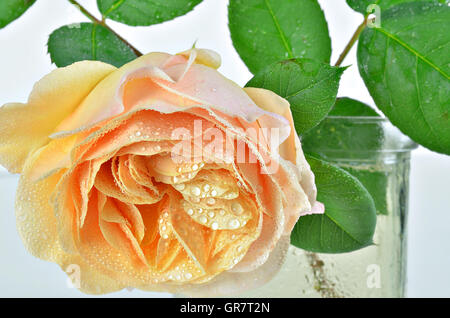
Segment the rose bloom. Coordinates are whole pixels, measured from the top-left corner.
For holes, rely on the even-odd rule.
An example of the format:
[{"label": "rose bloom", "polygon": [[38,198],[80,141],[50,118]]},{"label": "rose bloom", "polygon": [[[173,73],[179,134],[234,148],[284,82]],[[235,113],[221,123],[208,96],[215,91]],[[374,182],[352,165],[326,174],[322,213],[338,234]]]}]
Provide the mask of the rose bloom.
[{"label": "rose bloom", "polygon": [[[39,258],[59,264],[64,271],[79,269],[79,289],[85,293],[100,294],[131,288],[154,291],[176,292],[197,296],[231,295],[264,284],[279,270],[290,242],[290,234],[300,215],[324,211],[317,201],[313,175],[304,157],[294,126],[288,102],[271,91],[257,88],[241,88],[215,70],[220,66],[220,57],[214,51],[193,49],[179,54],[149,53],[119,68],[97,61],[83,61],[53,71],[36,84],[26,104],[15,103],[4,105],[0,110],[0,163],[13,173],[21,173],[16,202],[16,211],[18,231],[28,251]],[[259,133],[263,130],[277,133]]]}]

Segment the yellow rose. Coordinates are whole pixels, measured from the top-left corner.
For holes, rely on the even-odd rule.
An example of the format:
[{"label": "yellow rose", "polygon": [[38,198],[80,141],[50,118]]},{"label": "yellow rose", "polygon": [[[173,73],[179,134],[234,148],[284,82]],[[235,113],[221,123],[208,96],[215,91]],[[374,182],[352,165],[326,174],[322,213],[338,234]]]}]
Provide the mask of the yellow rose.
[{"label": "yellow rose", "polygon": [[241,88],[216,71],[220,64],[220,56],[209,50],[194,49],[177,55],[150,53],[118,69],[102,62],[85,61],[55,70],[36,84],[26,104],[6,104],[0,110],[0,163],[13,172],[22,174],[17,194],[16,209],[18,230],[27,249],[36,257],[59,264],[65,271],[72,263],[80,267],[81,291],[96,294],[116,291],[126,287],[209,296],[231,294],[266,283],[278,270],[289,243],[290,233],[299,216],[313,211],[320,212],[313,175],[305,159],[295,132],[288,102],[270,91],[254,88]]}]

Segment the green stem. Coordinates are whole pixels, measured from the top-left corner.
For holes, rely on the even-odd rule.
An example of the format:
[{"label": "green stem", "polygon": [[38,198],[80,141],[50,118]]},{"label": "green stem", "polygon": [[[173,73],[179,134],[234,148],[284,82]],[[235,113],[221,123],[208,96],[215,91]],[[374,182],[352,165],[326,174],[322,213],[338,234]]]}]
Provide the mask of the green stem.
[{"label": "green stem", "polygon": [[367,19],[368,17],[366,15],[363,22],[358,27],[349,42],[344,49],[344,50],[339,57],[335,65],[336,66],[340,66],[344,60],[351,49],[358,39],[362,31],[363,31],[367,24]]},{"label": "green stem", "polygon": [[81,12],[82,13],[94,23],[102,26],[109,30],[112,33],[120,40],[125,44],[134,52],[136,56],[142,56],[143,54],[126,40],[118,34],[112,29],[107,25],[104,19],[100,20],[98,19],[93,15],[85,8],[81,5],[75,0],[68,0],[69,2],[78,8]]}]

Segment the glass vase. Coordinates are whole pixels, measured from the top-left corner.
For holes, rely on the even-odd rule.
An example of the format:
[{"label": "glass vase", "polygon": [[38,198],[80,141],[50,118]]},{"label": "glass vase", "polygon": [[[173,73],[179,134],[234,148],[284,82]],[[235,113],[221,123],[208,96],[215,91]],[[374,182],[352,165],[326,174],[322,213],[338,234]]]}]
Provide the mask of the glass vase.
[{"label": "glass vase", "polygon": [[377,211],[377,222],[373,245],[356,251],[342,254],[325,254],[308,252],[291,245],[282,269],[270,282],[258,289],[250,291],[240,296],[245,297],[322,297],[326,298],[345,297],[404,297],[406,281],[406,222],[408,206],[408,196],[410,161],[410,152],[418,146],[404,135],[387,120],[379,117],[344,117],[330,116],[303,138],[302,142],[304,151],[313,153],[346,170],[359,179],[373,197]]}]

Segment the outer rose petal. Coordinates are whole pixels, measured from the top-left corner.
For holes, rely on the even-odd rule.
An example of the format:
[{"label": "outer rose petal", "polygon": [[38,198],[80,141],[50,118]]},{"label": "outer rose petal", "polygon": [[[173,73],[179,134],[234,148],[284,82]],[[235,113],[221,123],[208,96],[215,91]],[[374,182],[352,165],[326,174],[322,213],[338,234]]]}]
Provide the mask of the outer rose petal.
[{"label": "outer rose petal", "polygon": [[[265,89],[257,88],[247,87],[243,89],[249,96],[258,106],[267,111],[278,114],[282,116],[288,120],[291,128],[291,133],[287,140],[280,146],[279,152],[281,156],[285,159],[295,163],[297,155],[296,154],[295,142],[295,138],[297,138],[294,125],[289,102],[285,99],[276,94],[271,91]],[[261,124],[262,127],[266,127],[263,121]]]},{"label": "outer rose petal", "polygon": [[314,176],[305,158],[302,150],[300,141],[295,131],[292,115],[288,101],[269,90],[258,88],[253,88],[249,87],[244,89],[257,105],[265,110],[279,114],[289,120],[292,132],[288,139],[280,146],[280,155],[285,159],[296,165],[295,169],[298,175],[298,179],[309,199],[311,206],[315,208],[311,211],[302,213],[302,215],[313,213],[323,213],[323,210],[320,204],[315,205],[317,190],[314,181]]},{"label": "outer rose petal", "polygon": [[[191,50],[188,61],[181,55],[171,55],[163,53],[151,53],[143,56],[125,65],[102,81],[83,102],[78,109],[57,128],[57,133],[52,136],[55,137],[80,131],[106,120],[137,108],[142,108],[156,110],[163,113],[169,113],[184,110],[194,107],[200,107],[212,110],[217,110],[230,116],[237,117],[248,122],[252,122],[259,118],[263,118],[267,127],[275,127],[280,128],[281,141],[285,140],[290,133],[290,129],[285,118],[275,113],[265,111],[256,105],[238,85],[223,76],[211,67],[195,63],[199,62],[203,63],[208,54],[201,50]],[[130,89],[136,89],[141,95],[134,93],[130,95],[134,98],[129,98],[127,94]],[[131,106],[126,101],[130,99],[134,101]],[[201,54],[201,59],[196,61],[197,54]],[[159,89],[157,93],[152,93]]]},{"label": "outer rose petal", "polygon": [[91,267],[82,257],[65,253],[60,245],[56,226],[57,222],[55,217],[53,208],[50,204],[48,199],[62,175],[63,171],[58,172],[47,178],[36,182],[30,181],[29,174],[34,168],[33,164],[27,161],[18,186],[16,201],[16,219],[18,231],[27,250],[33,255],[41,259],[59,264],[63,271],[71,272],[79,269],[82,274],[80,290],[86,293],[93,294],[102,294],[117,291],[127,287],[123,285]]},{"label": "outer rose petal", "polygon": [[20,173],[26,159],[30,154],[49,141],[48,137],[62,120],[71,114],[81,102],[102,79],[113,71],[115,67],[101,62],[89,61],[82,61],[63,68],[56,69],[36,83],[30,96],[27,104],[7,104],[0,108],[0,157],[0,163],[13,173]]}]

